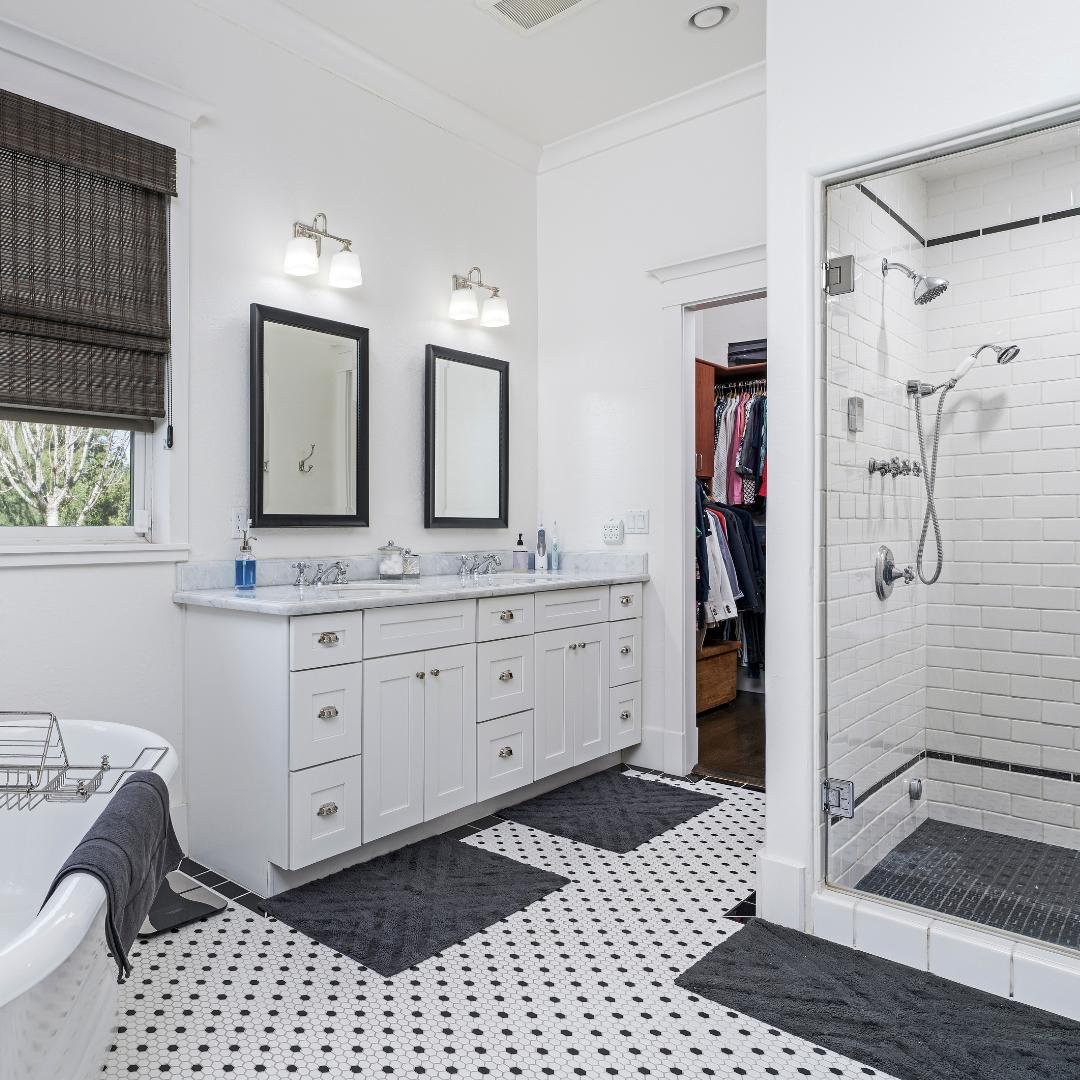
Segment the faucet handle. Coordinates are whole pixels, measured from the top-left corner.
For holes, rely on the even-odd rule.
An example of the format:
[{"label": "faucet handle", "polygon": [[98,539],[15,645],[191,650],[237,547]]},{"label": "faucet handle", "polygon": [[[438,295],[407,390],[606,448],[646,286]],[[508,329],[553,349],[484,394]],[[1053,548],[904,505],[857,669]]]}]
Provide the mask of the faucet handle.
[{"label": "faucet handle", "polygon": [[338,560],[333,564],[336,571],[336,575],[334,581],[334,585],[341,585],[348,584],[348,563]]},{"label": "faucet handle", "polygon": [[310,568],[310,563],[299,561],[290,565],[290,568],[296,571],[297,575],[294,583],[294,587],[298,587],[305,584],[304,576]]}]

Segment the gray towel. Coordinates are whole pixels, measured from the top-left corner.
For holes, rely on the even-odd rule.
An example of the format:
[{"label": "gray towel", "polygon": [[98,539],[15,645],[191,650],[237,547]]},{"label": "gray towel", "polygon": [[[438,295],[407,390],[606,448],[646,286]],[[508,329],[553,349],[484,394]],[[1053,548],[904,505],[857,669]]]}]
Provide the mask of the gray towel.
[{"label": "gray towel", "polygon": [[90,874],[100,881],[107,893],[106,941],[118,967],[118,982],[132,972],[127,954],[168,872],[176,869],[183,856],[172,827],[167,786],[158,774],[148,771],[133,772],[116,792],[54,878],[43,905],[67,875],[78,872]]}]

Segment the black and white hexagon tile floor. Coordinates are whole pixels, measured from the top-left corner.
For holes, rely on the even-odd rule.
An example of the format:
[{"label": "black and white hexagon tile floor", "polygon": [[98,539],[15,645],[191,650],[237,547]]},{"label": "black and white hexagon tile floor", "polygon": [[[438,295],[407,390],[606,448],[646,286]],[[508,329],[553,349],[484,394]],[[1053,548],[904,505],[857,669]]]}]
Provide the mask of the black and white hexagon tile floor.
[{"label": "black and white hexagon tile floor", "polygon": [[[388,979],[259,913],[234,905],[223,915],[135,945],[135,974],[122,989],[119,1027],[105,1067],[105,1076],[260,1077],[526,1077],[862,1077],[882,1074],[680,989],[673,980],[742,924],[723,916],[754,891],[754,857],[763,837],[764,795],[745,788],[700,779],[692,789],[718,796],[723,802],[621,856],[504,820],[469,835],[461,841],[561,875],[569,884],[412,968]],[[692,786],[685,781],[647,775],[656,782]]]}]

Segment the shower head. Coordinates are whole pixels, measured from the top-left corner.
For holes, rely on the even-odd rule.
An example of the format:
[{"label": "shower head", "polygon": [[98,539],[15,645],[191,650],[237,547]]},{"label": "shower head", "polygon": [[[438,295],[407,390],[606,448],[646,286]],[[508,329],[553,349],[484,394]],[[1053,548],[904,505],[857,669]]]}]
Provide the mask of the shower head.
[{"label": "shower head", "polygon": [[940,277],[929,277],[920,274],[903,264],[882,259],[882,273],[884,278],[890,270],[898,270],[904,273],[913,283],[913,302],[920,306],[929,303],[944,293],[949,286],[948,280]]},{"label": "shower head", "polygon": [[950,380],[954,385],[974,367],[980,354],[987,348],[995,352],[997,364],[1008,364],[1020,354],[1020,348],[1014,344],[1003,345],[988,343],[980,346],[958,364]]}]

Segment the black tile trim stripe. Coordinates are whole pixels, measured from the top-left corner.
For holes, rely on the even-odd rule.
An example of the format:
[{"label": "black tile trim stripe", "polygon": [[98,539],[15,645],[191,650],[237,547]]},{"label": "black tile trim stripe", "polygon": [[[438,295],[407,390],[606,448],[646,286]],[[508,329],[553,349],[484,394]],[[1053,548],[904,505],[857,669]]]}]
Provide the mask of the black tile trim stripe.
[{"label": "black tile trim stripe", "polygon": [[[1080,215],[1080,207],[1072,207],[1066,209],[1028,218],[1015,220],[964,232],[950,234],[926,240],[924,245],[931,247],[1011,230],[1059,220],[1065,218]],[[865,192],[878,201],[871,193]]]},{"label": "black tile trim stripe", "polygon": [[[930,750],[918,753],[855,797],[855,805],[856,809],[885,786],[899,777],[906,771],[924,759],[946,761],[964,765],[969,765],[1069,782],[1080,783],[1080,772],[1071,772],[1007,762],[995,759],[983,758]],[[830,826],[848,819],[830,816]]]},{"label": "black tile trim stripe", "polygon": [[925,247],[928,243],[917,230],[912,226],[897,212],[883,200],[862,183],[856,183],[856,188],[883,210],[915,239],[921,245]]}]

